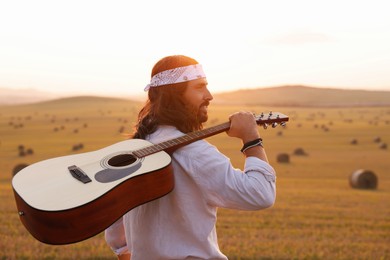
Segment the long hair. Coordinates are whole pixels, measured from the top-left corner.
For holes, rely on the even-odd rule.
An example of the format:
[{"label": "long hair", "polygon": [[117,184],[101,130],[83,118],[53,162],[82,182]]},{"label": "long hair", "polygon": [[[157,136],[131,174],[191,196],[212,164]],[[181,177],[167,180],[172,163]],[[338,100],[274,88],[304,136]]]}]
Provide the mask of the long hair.
[{"label": "long hair", "polygon": [[[179,83],[150,88],[148,92],[148,98],[144,106],[140,111],[138,115],[138,119],[132,138],[144,139],[155,131],[159,125],[169,125],[174,126],[179,130],[185,133],[201,129],[203,125],[197,119],[193,112],[189,110],[183,99],[183,95],[187,87],[187,81]],[[166,57],[158,61],[154,66],[152,70],[151,77],[163,71],[179,67],[198,64],[196,60],[186,56],[180,55],[175,55]]]}]

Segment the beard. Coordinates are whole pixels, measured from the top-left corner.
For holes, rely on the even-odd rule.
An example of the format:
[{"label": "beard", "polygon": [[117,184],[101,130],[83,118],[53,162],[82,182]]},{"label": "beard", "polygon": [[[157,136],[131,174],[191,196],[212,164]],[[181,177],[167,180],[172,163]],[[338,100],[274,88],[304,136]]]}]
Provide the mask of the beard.
[{"label": "beard", "polygon": [[198,122],[203,123],[205,123],[208,119],[208,108],[209,102],[207,101],[203,103],[202,103],[200,107],[198,108],[197,117]]},{"label": "beard", "polygon": [[190,121],[192,122],[195,127],[196,130],[202,129],[203,125],[203,123],[207,122],[208,118],[208,113],[207,108],[209,104],[209,101],[206,101],[201,104],[201,105],[197,107],[192,105],[187,105],[187,108],[189,116]]}]

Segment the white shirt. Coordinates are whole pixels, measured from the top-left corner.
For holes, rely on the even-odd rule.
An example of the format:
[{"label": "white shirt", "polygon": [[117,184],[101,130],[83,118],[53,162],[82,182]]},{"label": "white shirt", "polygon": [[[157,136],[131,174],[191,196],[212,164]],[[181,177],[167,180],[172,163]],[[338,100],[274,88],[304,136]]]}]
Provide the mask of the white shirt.
[{"label": "white shirt", "polygon": [[[173,191],[166,196],[139,206],[126,213],[123,217],[106,230],[106,240],[115,253],[122,254],[130,252],[132,260],[145,259],[227,259],[218,248],[216,228],[217,207],[244,210],[257,210],[269,207],[274,204],[276,193],[275,178],[275,171],[269,164],[255,157],[246,158],[244,171],[232,167],[230,160],[205,140],[200,140],[179,149],[172,154],[172,164],[174,171],[175,186]],[[148,138],[150,142],[157,143],[184,135],[175,128],[170,126],[162,126]]]}]

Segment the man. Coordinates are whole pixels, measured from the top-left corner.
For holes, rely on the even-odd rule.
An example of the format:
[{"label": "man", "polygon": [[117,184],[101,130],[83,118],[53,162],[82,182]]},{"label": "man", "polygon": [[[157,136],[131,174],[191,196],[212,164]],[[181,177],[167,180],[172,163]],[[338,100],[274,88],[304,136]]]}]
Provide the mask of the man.
[{"label": "man", "polygon": [[[258,210],[273,206],[275,199],[275,170],[269,165],[253,114],[248,112],[239,112],[230,116],[230,128],[227,132],[228,136],[240,138],[244,145],[241,150],[246,158],[243,172],[232,167],[230,160],[205,140],[196,141],[175,151],[172,155],[175,186],[172,192],[163,197],[134,208],[106,230],[105,234],[107,242],[120,259],[144,260],[163,259],[227,259],[218,248],[216,228],[217,207],[245,210]],[[213,98],[207,87],[207,80],[200,64],[194,59],[180,55],[166,57],[157,62],[153,68],[150,82],[145,89],[148,93],[148,100],[140,112],[133,137],[147,140],[153,143],[159,143],[202,128],[202,124],[208,120],[208,105]]]}]

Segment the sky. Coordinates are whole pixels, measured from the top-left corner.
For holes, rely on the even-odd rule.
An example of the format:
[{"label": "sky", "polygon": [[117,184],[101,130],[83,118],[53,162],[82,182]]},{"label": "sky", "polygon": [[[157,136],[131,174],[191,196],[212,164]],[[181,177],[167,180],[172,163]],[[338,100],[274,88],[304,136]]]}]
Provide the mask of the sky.
[{"label": "sky", "polygon": [[306,86],[375,90],[390,90],[390,3],[386,0],[266,0],[236,0],[207,0],[187,1],[179,0],[147,1],[100,1],[74,0],[60,1],[21,1],[0,1],[0,88],[33,89],[58,93],[94,94],[99,95],[144,95],[143,88],[149,81],[152,67],[161,58],[168,55],[181,54],[195,58],[204,68],[211,92],[224,92],[239,89],[301,84]]}]

